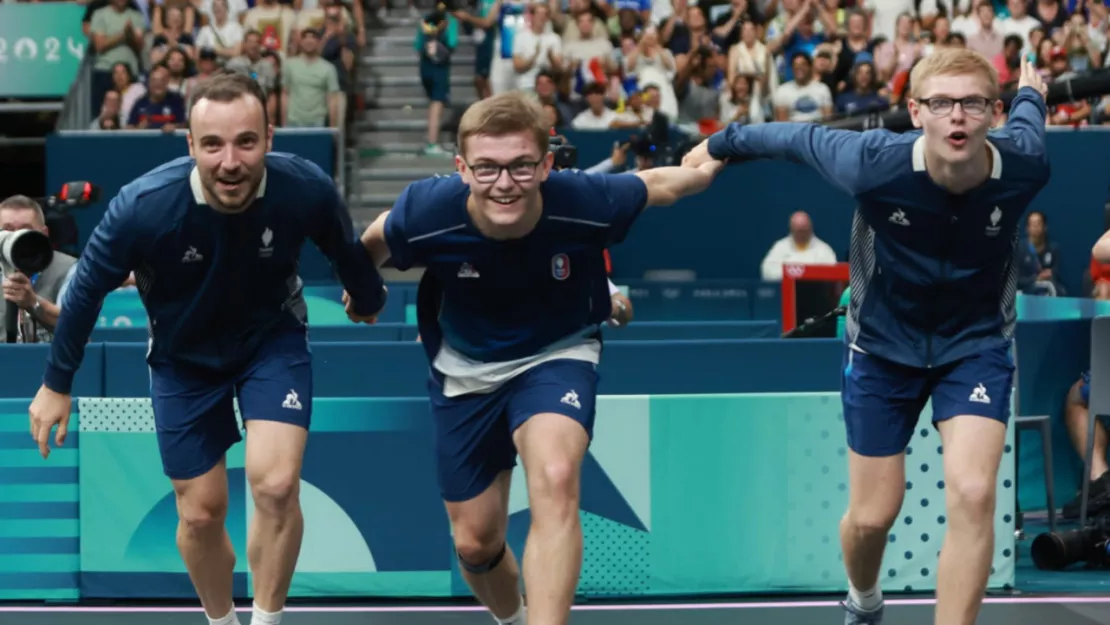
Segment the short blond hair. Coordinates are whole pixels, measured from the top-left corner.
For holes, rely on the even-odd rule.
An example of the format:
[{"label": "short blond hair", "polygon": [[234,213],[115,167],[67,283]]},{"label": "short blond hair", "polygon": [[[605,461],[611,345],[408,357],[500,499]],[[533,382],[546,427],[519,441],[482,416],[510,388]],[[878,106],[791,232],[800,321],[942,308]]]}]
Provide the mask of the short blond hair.
[{"label": "short blond hair", "polygon": [[538,100],[519,91],[511,91],[489,97],[472,104],[461,117],[458,128],[457,141],[459,153],[465,156],[466,140],[474,135],[487,135],[496,136],[527,132],[533,134],[542,155],[548,152],[550,128],[546,121],[543,109]]},{"label": "short blond hair", "polygon": [[995,98],[999,96],[1000,88],[998,72],[990,61],[978,52],[963,48],[946,48],[936,49],[914,66],[910,74],[910,97],[917,98],[922,96],[922,86],[927,79],[936,76],[953,76],[977,74],[987,80],[985,96]]}]

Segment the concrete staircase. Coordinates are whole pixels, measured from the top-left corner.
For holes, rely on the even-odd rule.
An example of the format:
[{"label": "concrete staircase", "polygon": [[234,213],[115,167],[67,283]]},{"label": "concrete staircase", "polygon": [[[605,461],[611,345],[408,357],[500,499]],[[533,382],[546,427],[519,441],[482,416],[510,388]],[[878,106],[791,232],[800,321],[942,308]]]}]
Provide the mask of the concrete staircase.
[{"label": "concrete staircase", "polygon": [[[390,209],[399,194],[410,182],[429,176],[454,171],[453,161],[450,156],[426,156],[421,153],[425,147],[428,105],[419,76],[419,61],[413,46],[418,20],[410,15],[407,9],[395,8],[383,17],[369,17],[367,44],[359,61],[360,87],[365,95],[366,109],[357,119],[352,130],[356,140],[348,153],[351,165],[348,199],[356,227],[368,225],[381,211]],[[460,42],[452,58],[450,104],[443,117],[444,126],[451,124],[453,111],[460,111],[477,99],[473,70],[475,47],[468,37],[460,36]],[[454,140],[450,133],[441,132],[440,143],[448,150],[453,149]]]}]

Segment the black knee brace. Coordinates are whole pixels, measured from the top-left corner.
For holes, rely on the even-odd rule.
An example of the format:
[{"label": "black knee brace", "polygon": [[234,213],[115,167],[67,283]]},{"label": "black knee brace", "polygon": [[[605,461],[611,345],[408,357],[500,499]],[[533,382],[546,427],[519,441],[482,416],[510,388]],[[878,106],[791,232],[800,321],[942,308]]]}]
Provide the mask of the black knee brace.
[{"label": "black knee brace", "polygon": [[489,572],[498,566],[505,556],[507,549],[507,544],[503,544],[501,548],[496,555],[487,562],[479,565],[475,565],[467,562],[457,552],[456,554],[461,567],[467,571],[476,574],[484,574]]}]

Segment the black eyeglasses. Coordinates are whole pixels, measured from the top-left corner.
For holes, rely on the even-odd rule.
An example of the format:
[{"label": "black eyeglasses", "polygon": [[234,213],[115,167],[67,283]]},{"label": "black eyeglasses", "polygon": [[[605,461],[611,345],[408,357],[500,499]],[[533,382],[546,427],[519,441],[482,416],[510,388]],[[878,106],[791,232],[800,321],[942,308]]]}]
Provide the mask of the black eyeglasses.
[{"label": "black eyeglasses", "polygon": [[493,183],[500,177],[502,171],[506,171],[512,180],[520,183],[532,181],[536,175],[536,170],[542,161],[518,160],[506,165],[485,162],[476,164],[466,163],[476,181],[484,183]]},{"label": "black eyeglasses", "polygon": [[935,97],[931,98],[918,98],[917,101],[925,106],[932,114],[942,116],[950,114],[954,109],[955,105],[959,104],[964,113],[975,116],[984,114],[989,106],[993,103],[995,99],[978,96],[971,96],[962,98]]}]

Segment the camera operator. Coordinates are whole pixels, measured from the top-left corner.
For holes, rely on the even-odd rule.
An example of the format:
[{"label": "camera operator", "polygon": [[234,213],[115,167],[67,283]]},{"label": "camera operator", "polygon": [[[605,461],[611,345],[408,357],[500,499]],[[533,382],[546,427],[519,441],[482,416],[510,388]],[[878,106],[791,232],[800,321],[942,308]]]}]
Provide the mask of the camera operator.
[{"label": "camera operator", "polygon": [[[55,251],[51,262],[44,271],[30,277],[18,272],[3,276],[2,285],[4,299],[19,307],[19,343],[50,342],[60,311],[58,304],[60,290],[77,259],[70,255]],[[0,228],[7,231],[30,229],[49,235],[42,207],[33,199],[20,195],[15,195],[0,202]],[[0,307],[0,322],[4,322],[7,308]]]}]

